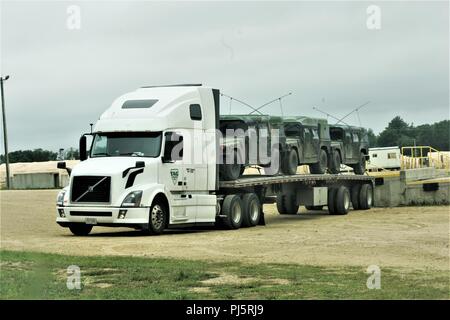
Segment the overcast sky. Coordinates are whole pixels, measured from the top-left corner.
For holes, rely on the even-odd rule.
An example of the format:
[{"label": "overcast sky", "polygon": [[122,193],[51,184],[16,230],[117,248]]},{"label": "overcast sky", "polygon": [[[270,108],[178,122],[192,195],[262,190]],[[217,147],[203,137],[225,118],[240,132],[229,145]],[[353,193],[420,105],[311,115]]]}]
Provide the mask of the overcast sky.
[{"label": "overcast sky", "polygon": [[[447,2],[430,3],[426,2],[286,2],[282,3],[242,2],[225,3],[201,2],[168,3],[127,1],[117,2],[5,2],[1,1],[1,75],[12,75],[5,85],[9,143],[10,151],[40,147],[53,150],[77,146],[80,134],[89,130],[89,123],[94,122],[116,97],[144,85],[180,83],[201,83],[221,89],[225,93],[256,106],[291,91],[293,95],[283,100],[284,115],[322,116],[311,108],[315,106],[337,116],[342,116],[367,101],[371,102],[359,113],[362,126],[373,128],[376,133],[383,130],[389,120],[398,115],[415,125],[449,119],[449,10]],[[381,10],[381,29],[373,30],[367,28],[367,6],[377,4]],[[80,5],[80,29],[68,29],[67,7],[74,4]],[[264,109],[267,113],[280,115],[279,103]],[[233,102],[232,113],[248,112],[247,108]],[[351,124],[359,125],[357,114],[353,114],[346,119]],[[222,99],[222,113],[229,113],[229,102]]]}]

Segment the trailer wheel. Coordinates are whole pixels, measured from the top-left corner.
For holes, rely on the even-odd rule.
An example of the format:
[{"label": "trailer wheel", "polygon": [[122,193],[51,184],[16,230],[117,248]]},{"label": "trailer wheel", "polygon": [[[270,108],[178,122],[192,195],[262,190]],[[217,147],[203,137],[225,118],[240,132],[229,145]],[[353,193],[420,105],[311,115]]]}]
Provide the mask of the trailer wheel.
[{"label": "trailer wheel", "polygon": [[305,206],[306,209],[312,211],[319,211],[323,210],[323,206],[321,205],[317,206]]},{"label": "trailer wheel", "polygon": [[256,226],[259,222],[261,214],[261,205],[259,199],[255,193],[245,193],[242,199],[243,205],[243,216],[242,225],[245,227],[251,227]]},{"label": "trailer wheel", "polygon": [[328,190],[328,199],[327,203],[329,214],[335,214],[336,209],[335,206],[335,201],[337,190],[336,188],[330,187]]},{"label": "trailer wheel", "polygon": [[335,214],[344,215],[348,213],[350,205],[350,193],[347,187],[344,186],[340,186],[337,190],[336,194],[335,203]]},{"label": "trailer wheel", "polygon": [[340,173],[341,159],[339,152],[336,150],[334,150],[332,156],[332,158],[330,162],[330,169],[331,173],[336,174]]},{"label": "trailer wheel", "polygon": [[359,193],[359,203],[360,209],[365,210],[369,209],[372,207],[373,201],[373,190],[372,185],[369,184],[365,184],[361,186],[361,189]]},{"label": "trailer wheel", "polygon": [[366,158],[364,153],[361,153],[360,155],[359,162],[356,164],[352,166],[355,174],[364,174],[366,169]]},{"label": "trailer wheel", "polygon": [[71,225],[70,224],[69,228],[72,233],[77,236],[87,236],[91,231],[93,227],[92,225],[88,225],[81,223],[75,223]]},{"label": "trailer wheel", "polygon": [[323,149],[321,149],[319,155],[319,161],[316,163],[310,165],[310,172],[314,174],[323,174],[326,172],[328,164],[328,157],[327,152]]},{"label": "trailer wheel", "polygon": [[241,198],[237,195],[227,195],[223,202],[222,211],[222,215],[226,216],[223,221],[226,228],[231,229],[237,229],[241,227],[243,219],[243,207]]},{"label": "trailer wheel", "polygon": [[299,206],[296,202],[296,197],[295,193],[290,193],[288,194],[281,194],[277,195],[277,209],[280,215],[281,214],[291,214],[293,215],[298,213]]},{"label": "trailer wheel", "polygon": [[287,175],[295,175],[297,171],[298,163],[298,157],[297,153],[294,149],[290,149],[287,153],[283,158],[282,165],[282,172]]},{"label": "trailer wheel", "polygon": [[150,209],[149,216],[149,222],[148,229],[144,232],[151,235],[161,235],[164,230],[167,224],[168,213],[165,205],[159,201],[155,201],[152,205]]},{"label": "trailer wheel", "polygon": [[231,164],[226,164],[226,163],[221,165],[220,170],[221,176],[224,180],[229,181],[237,180],[243,172],[242,167],[243,169],[243,166],[240,161],[238,157],[237,151],[235,150],[233,154],[233,163]]},{"label": "trailer wheel", "polygon": [[359,199],[360,195],[361,185],[357,184],[358,185],[354,185],[351,189],[351,196],[352,206],[354,210],[359,210],[360,208],[360,201]]}]

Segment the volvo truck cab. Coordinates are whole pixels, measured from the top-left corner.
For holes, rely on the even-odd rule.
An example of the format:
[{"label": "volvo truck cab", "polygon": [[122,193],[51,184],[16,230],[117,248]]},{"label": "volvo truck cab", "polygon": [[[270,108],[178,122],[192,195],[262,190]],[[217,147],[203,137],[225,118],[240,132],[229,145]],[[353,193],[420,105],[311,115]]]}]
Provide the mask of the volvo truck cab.
[{"label": "volvo truck cab", "polygon": [[81,151],[86,143],[86,136],[81,137],[80,148],[81,162],[71,170],[70,184],[61,191],[57,200],[57,223],[64,227],[69,227],[74,234],[88,234],[94,225],[103,226],[124,226],[147,230],[151,233],[159,233],[169,225],[204,224],[214,223],[216,218],[216,196],[211,192],[217,189],[216,148],[217,144],[215,132],[218,123],[219,91],[214,89],[195,85],[161,87],[145,87],[118,97],[101,116],[94,127],[92,135],[92,144],[89,152]]}]

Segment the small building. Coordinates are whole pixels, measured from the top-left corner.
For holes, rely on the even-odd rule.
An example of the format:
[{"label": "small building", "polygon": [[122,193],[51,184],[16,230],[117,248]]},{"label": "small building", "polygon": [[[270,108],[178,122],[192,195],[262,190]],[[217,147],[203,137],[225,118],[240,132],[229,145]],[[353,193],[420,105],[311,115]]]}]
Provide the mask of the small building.
[{"label": "small building", "polygon": [[399,170],[401,166],[401,154],[400,149],[397,145],[392,147],[385,147],[369,148],[369,163],[368,167],[371,169],[382,169]]}]

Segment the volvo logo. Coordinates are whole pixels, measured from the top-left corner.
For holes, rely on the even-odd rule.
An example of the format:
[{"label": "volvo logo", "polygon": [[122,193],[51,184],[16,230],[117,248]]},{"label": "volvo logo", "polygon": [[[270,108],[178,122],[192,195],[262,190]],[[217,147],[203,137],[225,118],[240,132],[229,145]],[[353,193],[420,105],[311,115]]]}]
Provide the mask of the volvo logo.
[{"label": "volvo logo", "polygon": [[94,186],[89,186],[87,190],[87,192],[93,192],[94,190]]}]

